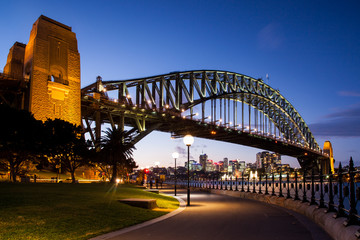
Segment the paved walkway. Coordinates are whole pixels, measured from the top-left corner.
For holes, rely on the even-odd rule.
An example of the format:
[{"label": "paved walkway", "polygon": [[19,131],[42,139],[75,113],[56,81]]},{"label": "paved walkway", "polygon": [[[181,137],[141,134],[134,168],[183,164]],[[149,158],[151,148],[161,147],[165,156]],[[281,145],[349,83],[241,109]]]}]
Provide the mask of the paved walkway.
[{"label": "paved walkway", "polygon": [[[119,231],[116,235],[105,239],[118,240],[178,240],[210,240],[214,239],[219,240],[235,239],[250,240],[255,239],[290,240],[330,240],[331,238],[319,227],[305,217],[294,212],[275,206],[251,200],[237,198],[221,195],[209,194],[207,193],[191,192],[191,206],[185,208],[182,212],[164,220],[130,231]],[[177,195],[186,201],[186,193],[183,189]],[[163,190],[165,193],[170,191]]]}]

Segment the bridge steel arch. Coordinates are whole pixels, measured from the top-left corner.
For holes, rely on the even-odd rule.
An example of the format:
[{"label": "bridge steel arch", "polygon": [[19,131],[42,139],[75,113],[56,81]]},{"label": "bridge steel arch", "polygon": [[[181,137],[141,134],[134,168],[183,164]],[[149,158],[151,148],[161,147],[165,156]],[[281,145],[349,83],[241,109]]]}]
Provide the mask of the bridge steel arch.
[{"label": "bridge steel arch", "polygon": [[132,126],[131,130],[136,136],[134,142],[138,141],[153,130],[171,132],[175,138],[190,133],[194,136],[245,145],[269,150],[297,158],[301,166],[305,168],[324,166],[330,166],[328,156],[323,153],[306,123],[299,113],[287,99],[274,89],[260,79],[256,79],[242,74],[227,71],[209,70],[196,70],[194,71],[176,72],[138,79],[103,81],[99,76],[96,82],[82,89],[82,112],[85,128],[95,143],[101,134],[101,123],[109,123],[113,127]]}]

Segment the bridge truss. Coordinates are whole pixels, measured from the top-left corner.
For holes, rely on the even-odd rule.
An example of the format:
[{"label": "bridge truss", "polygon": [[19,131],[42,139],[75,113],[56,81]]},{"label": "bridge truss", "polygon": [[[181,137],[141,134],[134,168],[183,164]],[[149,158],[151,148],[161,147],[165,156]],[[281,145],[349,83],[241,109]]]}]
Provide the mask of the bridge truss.
[{"label": "bridge truss", "polygon": [[175,137],[180,137],[189,133],[197,137],[223,141],[265,149],[286,155],[296,157],[302,167],[310,167],[322,165],[324,169],[329,165],[327,156],[321,150],[310,130],[303,119],[290,102],[283,97],[278,90],[272,88],[260,79],[255,79],[245,75],[231,72],[211,70],[199,70],[197,71],[175,72],[167,74],[143,78],[127,80],[103,81],[99,76],[96,82],[82,89],[82,114],[84,127],[94,142],[101,138],[101,123],[109,123],[113,127],[121,127],[128,126],[132,127],[131,131],[135,135],[134,142],[138,141],[154,130],[169,132]]}]

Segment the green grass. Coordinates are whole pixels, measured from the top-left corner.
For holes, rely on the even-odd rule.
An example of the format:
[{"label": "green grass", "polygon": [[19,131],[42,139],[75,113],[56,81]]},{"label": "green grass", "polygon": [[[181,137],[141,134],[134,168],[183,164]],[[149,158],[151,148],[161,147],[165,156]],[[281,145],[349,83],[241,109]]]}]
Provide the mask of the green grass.
[{"label": "green grass", "polygon": [[[141,189],[128,185],[120,185],[116,186],[109,184],[24,184],[0,183],[0,239],[87,239],[108,232],[136,224],[162,215],[179,207],[178,201],[172,197],[146,192]],[[116,200],[121,198],[148,198],[157,199],[157,204],[160,209],[153,210],[131,207]]]}]

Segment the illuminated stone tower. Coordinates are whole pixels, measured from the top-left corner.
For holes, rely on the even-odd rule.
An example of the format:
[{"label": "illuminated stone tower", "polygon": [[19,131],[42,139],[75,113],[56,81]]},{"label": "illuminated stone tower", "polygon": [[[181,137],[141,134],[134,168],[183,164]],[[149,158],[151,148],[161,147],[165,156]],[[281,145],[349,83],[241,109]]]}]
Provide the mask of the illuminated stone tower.
[{"label": "illuminated stone tower", "polygon": [[29,79],[30,85],[28,100],[28,110],[33,113],[35,118],[44,121],[48,118],[53,119],[58,118],[75,124],[80,125],[81,121],[81,101],[80,78],[80,56],[78,51],[76,35],[71,31],[71,27],[65,25],[42,15],[38,19],[33,25],[31,32],[29,41],[25,48],[24,67],[24,75],[25,79]]},{"label": "illuminated stone tower", "polygon": [[328,154],[329,158],[324,161],[321,162],[322,168],[324,173],[329,174],[329,173],[334,174],[334,160],[335,162],[333,155],[333,150],[332,145],[330,141],[325,141],[324,143],[323,152],[327,154]]}]

